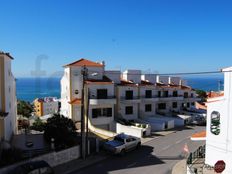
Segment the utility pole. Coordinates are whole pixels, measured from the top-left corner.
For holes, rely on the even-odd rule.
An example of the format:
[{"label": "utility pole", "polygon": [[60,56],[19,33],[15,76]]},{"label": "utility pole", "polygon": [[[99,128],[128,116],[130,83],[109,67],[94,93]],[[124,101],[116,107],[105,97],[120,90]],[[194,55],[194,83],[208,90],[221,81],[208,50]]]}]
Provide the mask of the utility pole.
[{"label": "utility pole", "polygon": [[85,65],[82,70],[81,73],[83,78],[82,83],[82,92],[81,109],[81,155],[84,160],[86,157],[86,135],[87,131],[86,126],[86,122],[88,122],[86,118],[86,114],[88,114],[84,111],[86,111],[86,102],[88,102],[88,97],[87,99],[86,95],[88,91],[86,90],[87,88],[85,84],[85,82],[88,76],[88,70]]},{"label": "utility pole", "polygon": [[88,119],[89,121],[88,117],[89,111],[88,113],[89,109],[89,90],[87,86],[88,85],[85,85],[84,92],[84,111],[85,127],[85,155],[88,155],[88,147],[89,149],[88,144]]}]

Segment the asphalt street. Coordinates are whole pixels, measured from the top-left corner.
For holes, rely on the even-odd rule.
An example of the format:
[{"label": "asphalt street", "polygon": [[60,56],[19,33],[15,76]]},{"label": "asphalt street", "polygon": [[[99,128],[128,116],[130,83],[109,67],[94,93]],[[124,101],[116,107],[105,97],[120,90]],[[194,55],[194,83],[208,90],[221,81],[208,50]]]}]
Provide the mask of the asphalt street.
[{"label": "asphalt street", "polygon": [[89,174],[93,173],[100,174],[161,174],[170,174],[173,167],[176,163],[182,159],[183,149],[186,142],[191,152],[195,150],[206,142],[203,141],[199,142],[190,141],[190,137],[193,133],[198,132],[205,129],[205,127],[200,127],[196,126],[191,128],[185,128],[181,130],[178,130],[174,133],[164,136],[159,136],[144,144],[142,146],[140,149],[127,153],[124,157],[115,156],[111,156],[105,160],[83,169],[79,171],[73,172],[69,174]]}]

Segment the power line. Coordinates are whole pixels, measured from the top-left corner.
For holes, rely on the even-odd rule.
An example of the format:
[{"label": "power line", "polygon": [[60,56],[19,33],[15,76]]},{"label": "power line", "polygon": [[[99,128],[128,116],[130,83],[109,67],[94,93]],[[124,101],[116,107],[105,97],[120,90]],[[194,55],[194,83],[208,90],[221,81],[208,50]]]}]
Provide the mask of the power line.
[{"label": "power line", "polygon": [[[211,71],[195,72],[187,72],[171,73],[126,73],[124,74],[131,75],[147,75],[166,76],[181,75],[197,75],[212,74],[217,74],[227,72],[232,72],[232,70],[228,71]],[[110,69],[108,73],[107,70],[104,71],[100,73],[103,73],[115,75],[118,74],[123,75],[124,73],[120,71],[116,72],[110,72]],[[96,73],[98,71],[93,71],[89,70],[88,72]]]}]

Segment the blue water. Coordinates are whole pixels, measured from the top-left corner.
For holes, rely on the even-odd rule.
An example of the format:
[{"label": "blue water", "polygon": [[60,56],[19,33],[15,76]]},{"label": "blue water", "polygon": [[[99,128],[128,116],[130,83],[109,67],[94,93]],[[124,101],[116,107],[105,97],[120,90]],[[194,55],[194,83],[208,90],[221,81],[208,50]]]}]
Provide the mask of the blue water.
[{"label": "blue water", "polygon": [[[36,98],[53,96],[59,98],[60,98],[60,78],[18,78],[16,82],[17,90],[17,97],[19,100],[23,100],[31,102]],[[221,86],[221,90],[223,90],[223,77],[203,77],[205,78],[194,77],[188,78],[190,77],[186,78],[183,79],[186,79],[189,86],[191,86],[196,89],[201,89],[207,91],[208,91],[212,90],[217,91],[219,86],[219,81],[221,81],[220,86]]]},{"label": "blue water", "polygon": [[59,98],[60,98],[60,78],[17,78],[16,82],[17,96],[18,99],[32,102],[35,98],[46,97],[53,96]]}]

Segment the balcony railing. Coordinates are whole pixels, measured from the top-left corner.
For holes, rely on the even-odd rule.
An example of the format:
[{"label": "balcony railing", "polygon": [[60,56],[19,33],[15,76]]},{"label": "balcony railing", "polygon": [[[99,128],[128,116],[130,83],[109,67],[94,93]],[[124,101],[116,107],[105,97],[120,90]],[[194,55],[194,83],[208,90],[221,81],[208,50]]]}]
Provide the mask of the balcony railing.
[{"label": "balcony railing", "polygon": [[90,99],[100,99],[98,100],[105,99],[116,99],[116,96],[110,96],[102,97],[94,96],[90,96]]},{"label": "balcony railing", "polygon": [[147,96],[143,95],[145,96],[140,96],[141,99],[149,99],[158,98],[158,95]]},{"label": "balcony railing", "polygon": [[137,96],[133,96],[131,99],[131,97],[127,98],[129,97],[120,97],[121,100],[139,100],[141,98]]},{"label": "balcony railing", "polygon": [[169,95],[167,96],[159,96],[159,98],[166,98],[179,97],[183,97],[183,95]]}]

